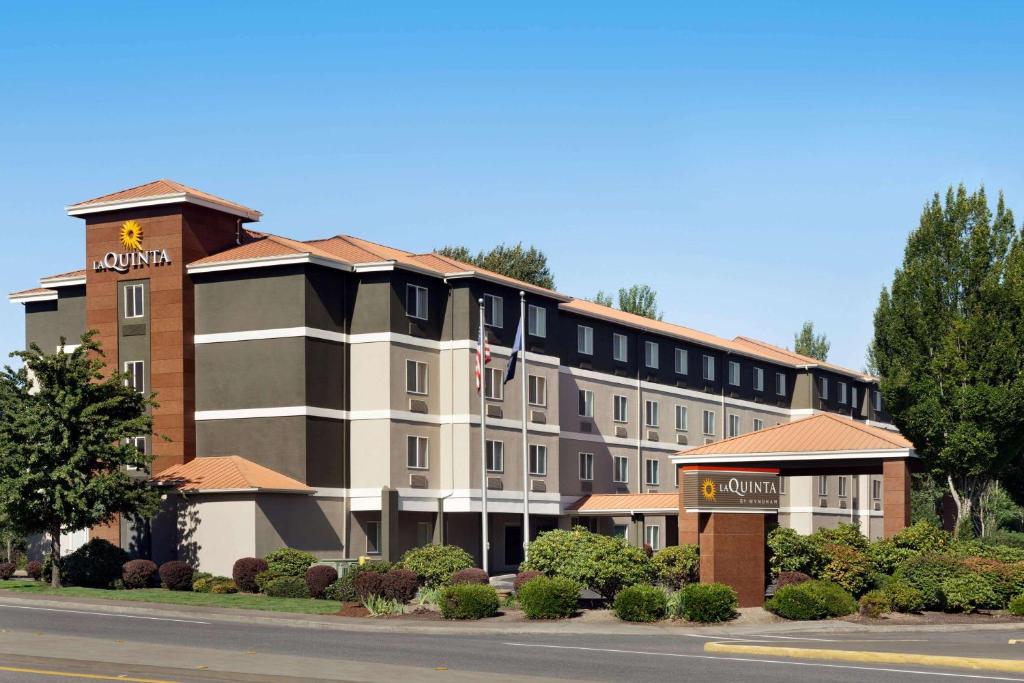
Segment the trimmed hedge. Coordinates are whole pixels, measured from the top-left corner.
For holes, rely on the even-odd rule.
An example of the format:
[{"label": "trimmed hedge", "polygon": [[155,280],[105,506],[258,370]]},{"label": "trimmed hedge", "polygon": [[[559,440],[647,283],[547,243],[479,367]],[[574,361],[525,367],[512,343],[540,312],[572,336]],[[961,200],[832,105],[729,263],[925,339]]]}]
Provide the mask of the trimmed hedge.
[{"label": "trimmed hedge", "polygon": [[353,602],[359,600],[359,596],[356,590],[355,581],[362,572],[386,572],[393,566],[389,563],[383,562],[370,562],[363,564],[350,566],[345,573],[325,591],[325,599],[338,600],[342,602]]},{"label": "trimmed hedge", "polygon": [[772,598],[765,602],[764,608],[781,617],[792,620],[815,620],[848,615],[857,611],[857,603],[852,596],[838,585],[825,581],[813,580],[799,584],[787,586],[779,590]]},{"label": "trimmed hedge", "polygon": [[281,576],[292,576],[304,578],[307,569],[318,561],[316,556],[309,552],[288,548],[282,548],[268,554],[265,558],[267,570]]},{"label": "trimmed hedge", "polygon": [[440,596],[439,605],[443,619],[472,620],[493,616],[497,613],[499,605],[498,595],[491,585],[467,584],[456,584],[443,589]]},{"label": "trimmed hedge", "polygon": [[177,560],[173,560],[164,563],[159,569],[159,576],[163,587],[169,590],[176,591],[191,591],[195,572],[193,568],[185,562]]},{"label": "trimmed hedge", "polygon": [[982,577],[975,574],[955,574],[944,579],[941,584],[941,588],[946,609],[961,612],[972,612],[979,608],[1001,607],[1003,603],[991,584]]},{"label": "trimmed hedge", "polygon": [[463,549],[457,546],[431,544],[407,551],[402,557],[399,564],[402,568],[414,572],[417,576],[420,583],[430,588],[437,588],[451,584],[452,575],[461,570],[474,568],[473,558]]},{"label": "trimmed hedge", "polygon": [[403,604],[410,602],[416,596],[418,585],[417,575],[411,571],[403,569],[392,569],[386,572],[368,571],[360,572],[355,578],[355,590],[360,600],[364,602],[371,595],[398,601]]},{"label": "trimmed hedge", "polygon": [[556,619],[570,617],[576,613],[580,589],[579,584],[565,577],[547,577],[542,575],[534,577],[521,585],[517,592],[520,605],[527,618],[532,619]]},{"label": "trimmed hedge", "polygon": [[894,578],[902,581],[921,592],[925,609],[945,609],[946,601],[942,586],[947,577],[966,573],[966,569],[959,559],[949,555],[932,553],[927,553],[913,556],[901,563],[893,575]]},{"label": "trimmed hedge", "polygon": [[776,582],[776,589],[782,588],[788,585],[796,585],[811,580],[812,577],[802,572],[796,571],[784,571],[779,573]]},{"label": "trimmed hedge", "polygon": [[121,579],[123,565],[131,559],[127,552],[103,539],[92,539],[63,559],[61,563],[61,578],[62,584],[95,588],[110,588],[117,580]]},{"label": "trimmed hedge", "polygon": [[1015,597],[1009,602],[1008,611],[1015,616],[1024,616],[1024,595],[1020,595]]},{"label": "trimmed hedge", "polygon": [[529,546],[528,560],[522,564],[522,569],[540,571],[549,576],[565,576],[607,598],[613,597],[624,587],[640,584],[649,584],[657,578],[653,562],[640,548],[629,545],[621,538],[592,533],[581,526],[569,530],[553,530],[541,534]]},{"label": "trimmed hedge", "polygon": [[524,584],[535,578],[545,576],[543,572],[532,570],[518,572],[513,582],[513,590],[517,595]]},{"label": "trimmed hedge", "polygon": [[667,609],[667,596],[663,590],[650,585],[633,585],[622,589],[615,597],[613,609],[617,617],[625,621],[636,622],[649,622],[658,621],[665,618]]},{"label": "trimmed hedge", "polygon": [[29,578],[37,581],[42,578],[43,570],[43,566],[41,562],[37,561],[29,561],[26,566],[26,571]]},{"label": "trimmed hedge", "polygon": [[248,557],[238,559],[234,564],[232,570],[232,578],[239,591],[247,593],[255,593],[259,592],[259,587],[256,581],[256,577],[262,572],[267,571],[268,565],[266,561],[259,558]]},{"label": "trimmed hedge", "polygon": [[318,599],[323,599],[326,590],[328,586],[338,579],[338,573],[331,565],[312,565],[307,569],[304,577],[311,597]]},{"label": "trimmed hedge", "polygon": [[227,577],[209,576],[201,576],[193,582],[192,591],[198,593],[231,594],[239,592],[232,578]]},{"label": "trimmed hedge", "polygon": [[0,580],[7,580],[11,578],[16,570],[16,564],[13,562],[0,562]]},{"label": "trimmed hedge", "polygon": [[303,598],[310,598],[309,590],[304,577],[296,576],[286,576],[278,575],[263,584],[263,593],[270,597]]},{"label": "trimmed hedge", "polygon": [[888,601],[891,610],[900,613],[918,613],[925,609],[925,600],[923,594],[917,589],[900,579],[893,579],[887,583],[883,589]]},{"label": "trimmed hedge", "polygon": [[727,585],[719,583],[694,583],[684,587],[675,602],[676,612],[672,616],[685,619],[689,621],[705,623],[713,623],[731,620],[736,617],[738,605],[738,596],[734,589]]},{"label": "trimmed hedge", "polygon": [[878,618],[885,612],[890,610],[890,602],[887,594],[882,590],[877,589],[869,591],[862,596],[858,602],[860,614],[872,618]]},{"label": "trimmed hedge", "polygon": [[687,584],[693,583],[699,580],[699,569],[700,565],[699,546],[695,545],[667,546],[654,554],[652,560],[659,582],[677,591]]},{"label": "trimmed hedge", "polygon": [[487,572],[479,568],[470,568],[457,571],[451,577],[450,582],[452,585],[465,583],[485,585],[489,583],[489,576]]},{"label": "trimmed hedge", "polygon": [[140,589],[150,587],[154,582],[158,568],[156,564],[150,560],[144,559],[136,559],[128,562],[123,565],[122,572],[122,580],[123,584],[126,589]]}]

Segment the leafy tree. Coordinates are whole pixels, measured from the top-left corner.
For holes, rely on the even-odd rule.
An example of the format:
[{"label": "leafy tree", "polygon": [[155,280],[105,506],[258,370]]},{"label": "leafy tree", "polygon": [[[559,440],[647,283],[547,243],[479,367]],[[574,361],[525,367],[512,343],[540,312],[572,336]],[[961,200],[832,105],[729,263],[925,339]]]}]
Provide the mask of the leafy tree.
[{"label": "leafy tree", "polygon": [[131,437],[152,434],[152,419],[146,410],[156,406],[151,396],[144,396],[127,385],[126,376],[115,371],[106,376],[101,347],[90,330],[81,337],[81,345],[67,354],[62,349],[49,355],[34,344],[26,351],[11,354],[21,358],[25,366],[18,370],[7,367],[0,376],[0,506],[13,526],[26,533],[46,533],[50,536],[53,587],[61,586],[61,532],[78,530],[109,522],[118,513],[151,516],[158,506],[159,494],[154,488],[129,476],[124,466],[148,467],[152,459],[128,443]]},{"label": "leafy tree", "polygon": [[826,362],[831,345],[824,333],[815,335],[814,326],[813,321],[805,321],[802,326],[800,331],[794,335],[794,352],[817,359]]},{"label": "leafy tree", "polygon": [[593,300],[597,304],[612,308],[615,304],[611,294],[605,292],[602,290],[598,291]]},{"label": "leafy tree", "polygon": [[957,526],[970,522],[974,533],[982,531],[980,501],[991,481],[1007,474],[1019,477],[1024,430],[1024,246],[1015,230],[1013,216],[1000,196],[993,217],[983,188],[969,195],[963,185],[948,189],[944,202],[937,193],[923,209],[919,225],[908,237],[902,266],[896,271],[891,287],[882,289],[876,314],[872,351],[881,376],[881,391],[894,424],[911,441],[934,477],[944,481],[957,506]]},{"label": "leafy tree", "polygon": [[[657,293],[649,285],[641,284],[635,284],[627,288],[619,288],[618,293],[618,306],[620,310],[656,320],[662,320],[662,315],[657,306]],[[594,303],[610,307],[615,307],[612,295],[601,290],[593,298]]]},{"label": "leafy tree", "polygon": [[500,244],[489,251],[482,251],[474,256],[466,246],[447,246],[434,250],[435,253],[529,283],[539,287],[554,289],[554,278],[548,266],[546,254],[534,247],[524,248],[521,242],[511,246]]}]

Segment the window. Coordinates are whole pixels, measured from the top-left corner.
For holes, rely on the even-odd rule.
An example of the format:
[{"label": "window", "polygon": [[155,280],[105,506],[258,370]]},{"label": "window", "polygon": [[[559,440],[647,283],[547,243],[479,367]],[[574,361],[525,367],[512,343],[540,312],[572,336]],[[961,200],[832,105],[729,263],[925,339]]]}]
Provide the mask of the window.
[{"label": "window", "polygon": [[416,361],[407,359],[406,364],[406,380],[407,392],[410,393],[423,395],[427,394],[427,379],[428,367],[426,363]]},{"label": "window", "polygon": [[613,483],[619,483],[624,484],[628,483],[628,478],[629,462],[627,457],[623,456],[613,456]]},{"label": "window", "polygon": [[593,481],[593,454],[581,452],[579,455],[579,478],[583,481]]},{"label": "window", "polygon": [[776,372],[776,394],[779,396],[786,396],[786,375],[781,372]]},{"label": "window", "polygon": [[764,428],[764,424],[762,419],[758,418],[753,418],[753,431],[759,431]]},{"label": "window", "polygon": [[433,530],[431,522],[417,522],[417,547],[421,547],[430,544],[433,539]]},{"label": "window", "polygon": [[740,426],[741,419],[739,415],[731,414],[728,417],[728,437],[734,437],[739,435],[741,427]]},{"label": "window", "polygon": [[594,399],[593,391],[580,389],[578,393],[578,412],[581,417],[593,417]]},{"label": "window", "polygon": [[[142,454],[147,454],[147,440],[145,436],[137,436],[125,440],[126,445],[132,446]],[[134,465],[127,465],[126,468],[129,471],[144,471],[146,468],[142,466]]]},{"label": "window", "polygon": [[504,458],[504,446],[502,441],[494,441],[488,440],[486,443],[486,464],[488,472],[503,472]]},{"label": "window", "polygon": [[659,403],[656,401],[645,401],[645,423],[647,427],[659,427]]},{"label": "window", "polygon": [[703,355],[703,379],[707,381],[715,381],[715,357],[708,355]]},{"label": "window", "polygon": [[872,480],[872,498],[875,502],[881,500],[882,484],[881,480],[874,479],[876,480]]},{"label": "window", "polygon": [[578,352],[582,354],[589,355],[593,355],[593,328],[582,325],[578,325],[577,330]]},{"label": "window", "polygon": [[426,288],[409,284],[407,288],[406,308],[407,316],[424,320],[428,320],[428,312],[427,308],[428,302],[428,291]]},{"label": "window", "polygon": [[628,346],[628,339],[626,335],[617,333],[613,333],[613,360],[620,362],[627,362]]},{"label": "window", "polygon": [[530,375],[528,382],[528,401],[530,405],[539,406],[547,406],[546,378],[542,376]]},{"label": "window", "polygon": [[144,316],[144,286],[141,284],[129,284],[124,287],[124,306],[125,310],[124,315],[125,318],[140,318]]},{"label": "window", "polygon": [[645,366],[649,368],[656,369],[659,367],[658,351],[658,343],[647,341],[645,344]]},{"label": "window", "polygon": [[419,436],[407,436],[407,467],[413,469],[428,469],[428,438]]},{"label": "window", "polygon": [[645,526],[645,543],[650,546],[653,550],[657,551],[661,548],[660,539],[660,526],[652,525],[650,526]]},{"label": "window", "polygon": [[828,496],[828,482],[826,476],[818,476],[818,496]]},{"label": "window", "polygon": [[760,392],[764,391],[764,370],[758,366],[753,369],[753,378],[754,390]]},{"label": "window", "polygon": [[535,444],[529,445],[529,471],[530,475],[539,476],[545,476],[547,473],[547,446]]},{"label": "window", "polygon": [[688,431],[688,410],[686,406],[680,405],[675,405],[675,429],[678,431]]},{"label": "window", "polygon": [[613,530],[612,537],[621,538],[628,541],[628,525],[620,524],[613,524]]},{"label": "window", "polygon": [[878,390],[874,390],[872,393],[873,402],[875,411],[878,412],[882,410],[881,403],[881,395]]},{"label": "window", "polygon": [[728,368],[728,376],[729,384],[735,386],[740,386],[740,363],[736,361],[729,361]]},{"label": "window", "polygon": [[539,337],[546,337],[546,309],[535,305],[528,305],[527,317],[528,319],[528,334]]},{"label": "window", "polygon": [[658,486],[660,483],[660,464],[658,460],[648,459],[645,463],[645,481],[648,486]]},{"label": "window", "polygon": [[829,394],[828,389],[829,389],[827,377],[821,377],[819,383],[819,397],[823,400],[828,400]]},{"label": "window", "polygon": [[838,394],[838,403],[842,404],[846,404],[847,394],[847,384],[844,382],[837,382]]},{"label": "window", "polygon": [[850,391],[851,400],[850,403],[853,408],[859,410],[858,399],[858,388],[855,386],[851,386]]},{"label": "window", "polygon": [[145,393],[144,361],[127,361],[124,365],[124,371],[127,376],[126,383],[140,393]]},{"label": "window", "polygon": [[715,435],[715,413],[711,411],[705,410],[703,413],[703,433],[706,435]]},{"label": "window", "polygon": [[381,528],[381,523],[378,521],[366,521],[366,550],[367,554],[380,554]]},{"label": "window", "polygon": [[840,476],[838,479],[838,496],[842,498],[847,497],[847,482],[848,478],[845,476]]},{"label": "window", "polygon": [[688,374],[688,355],[686,349],[676,348],[674,351],[674,366],[676,374]]},{"label": "window", "polygon": [[502,297],[489,294],[483,294],[484,304],[484,311],[485,325],[498,328],[503,327],[503,302]]},{"label": "window", "polygon": [[616,395],[613,398],[613,421],[623,423],[628,422],[628,400],[626,396]]},{"label": "window", "polygon": [[485,398],[493,400],[503,400],[503,389],[504,369],[500,368],[485,368]]}]

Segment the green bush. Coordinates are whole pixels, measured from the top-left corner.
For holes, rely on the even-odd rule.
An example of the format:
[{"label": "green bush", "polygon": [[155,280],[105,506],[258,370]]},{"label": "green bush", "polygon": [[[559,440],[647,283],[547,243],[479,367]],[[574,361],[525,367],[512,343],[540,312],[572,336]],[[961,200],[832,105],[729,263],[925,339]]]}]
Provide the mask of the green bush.
[{"label": "green bush", "polygon": [[857,603],[853,596],[837,585],[826,581],[813,580],[799,584],[787,586],[777,591],[775,595],[765,603],[764,608],[781,617],[792,620],[815,620],[848,615],[857,611]]},{"label": "green bush", "polygon": [[947,610],[962,612],[971,612],[978,608],[1001,606],[999,597],[988,581],[977,575],[967,574],[955,574],[945,578],[942,582],[941,589]]},{"label": "green bush", "polygon": [[852,546],[836,544],[829,544],[823,547],[823,554],[826,560],[825,564],[820,573],[819,578],[835,583],[855,596],[863,594],[869,588],[869,576],[872,570],[872,565],[865,553]]},{"label": "green bush", "polygon": [[682,588],[676,601],[673,616],[695,622],[708,623],[727,621],[734,618],[737,614],[738,600],[736,592],[730,586],[719,583],[692,583]]},{"label": "green bush", "polygon": [[857,524],[843,522],[832,528],[822,528],[809,535],[812,543],[822,548],[829,545],[840,545],[864,552],[870,546],[870,541],[861,533],[860,528]]},{"label": "green bush", "polygon": [[654,564],[642,549],[629,545],[621,538],[592,533],[580,526],[570,530],[555,530],[543,533],[529,545],[529,560],[522,565],[522,569],[540,571],[549,576],[563,576],[593,590],[607,598],[615,595],[624,587],[652,582],[655,578]]},{"label": "green bush", "polygon": [[448,585],[453,575],[460,570],[474,568],[473,558],[463,549],[457,546],[429,544],[421,547],[409,550],[403,555],[399,564],[401,568],[409,570],[416,574],[421,584],[431,588],[436,588]]},{"label": "green bush", "polygon": [[678,590],[685,585],[699,580],[699,569],[700,565],[699,546],[694,544],[689,545],[669,546],[655,553],[652,560],[657,576],[658,581],[674,590]]},{"label": "green bush", "polygon": [[859,599],[859,610],[861,614],[870,618],[878,618],[883,613],[891,610],[888,594],[882,590],[875,589],[867,592]]},{"label": "green bush", "polygon": [[200,576],[193,581],[192,588],[193,592],[200,593],[229,594],[236,593],[239,591],[232,578],[228,577],[204,575],[206,576]]},{"label": "green bush", "polygon": [[665,618],[667,610],[667,596],[663,590],[650,585],[637,584],[623,588],[615,597],[613,609],[617,617],[625,621],[636,622],[649,622],[658,621]]},{"label": "green bush", "polygon": [[121,579],[123,566],[130,558],[127,552],[103,539],[93,539],[88,542],[64,558],[62,562],[62,584],[95,588],[110,588],[117,580]]},{"label": "green bush", "polygon": [[316,556],[311,553],[290,548],[282,548],[268,554],[264,559],[267,565],[267,571],[280,576],[295,576],[304,578],[308,568],[317,562]]},{"label": "green bush", "polygon": [[985,557],[967,557],[962,559],[963,567],[978,580],[986,584],[998,598],[992,603],[977,605],[986,608],[1001,608],[1006,606],[1010,599],[1024,591],[1024,572],[1018,567],[998,560]]},{"label": "green bush", "polygon": [[301,598],[310,598],[309,589],[303,576],[277,576],[265,582],[261,587],[264,594],[270,597]]},{"label": "green bush", "polygon": [[440,609],[443,619],[472,620],[493,616],[497,613],[499,605],[497,594],[494,588],[489,585],[473,584],[457,584],[444,588],[440,596]]},{"label": "green bush", "polygon": [[777,527],[768,534],[767,541],[767,547],[769,551],[771,573],[773,577],[778,575],[782,572],[799,572],[813,576],[817,574],[823,564],[820,548],[807,536],[802,535],[790,528],[784,527]]},{"label": "green bush", "polygon": [[918,613],[925,609],[925,598],[921,591],[902,580],[894,579],[887,583],[883,589],[891,610],[900,613]]},{"label": "green bush", "polygon": [[892,574],[904,561],[921,554],[945,553],[952,544],[952,538],[947,532],[928,522],[918,522],[891,537],[873,542],[868,549],[868,556],[877,571],[886,574]]},{"label": "green bush", "polygon": [[942,583],[947,577],[967,572],[960,560],[950,555],[931,553],[926,553],[912,556],[899,565],[893,575],[897,579],[901,580],[920,591],[923,597],[925,609],[945,609],[945,599],[942,588]]},{"label": "green bush", "polygon": [[547,577],[542,575],[534,578],[520,586],[517,595],[521,608],[528,619],[555,619],[569,617],[576,613],[580,588],[579,584],[572,580],[564,577]]},{"label": "green bush", "polygon": [[1015,616],[1024,616],[1024,594],[1015,597],[1009,602],[1008,611]]}]

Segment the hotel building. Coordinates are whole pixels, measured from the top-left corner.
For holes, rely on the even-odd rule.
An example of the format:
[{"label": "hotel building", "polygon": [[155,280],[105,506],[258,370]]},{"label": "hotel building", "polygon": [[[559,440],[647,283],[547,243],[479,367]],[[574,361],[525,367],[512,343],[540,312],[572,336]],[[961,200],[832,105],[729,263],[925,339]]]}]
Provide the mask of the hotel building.
[{"label": "hotel building", "polygon": [[[492,572],[515,568],[522,558],[522,419],[528,428],[531,534],[577,524],[658,548],[678,542],[676,475],[668,457],[680,451],[823,412],[874,426],[889,427],[875,378],[746,337],[725,338],[627,313],[525,283],[438,255],[412,253],[348,235],[303,241],[253,231],[260,212],[175,182],[162,180],[67,206],[68,215],[85,220],[84,269],[42,278],[39,287],[9,295],[25,309],[26,341],[51,352],[95,329],[109,363],[126,372],[139,391],[156,393],[155,438],[140,437],[135,444],[153,454],[152,476],[167,492],[164,512],[150,520],[120,519],[89,532],[159,561],[179,556],[215,573],[228,573],[234,560],[287,545],[312,551],[322,558],[399,557],[406,549],[431,542],[456,543],[481,558],[481,481],[486,479]],[[804,532],[850,520],[874,537],[882,534],[881,476],[838,475],[786,478],[777,522]],[[486,457],[481,458],[479,404],[473,373],[480,299],[494,359],[485,371]],[[527,372],[501,384],[518,323],[521,292],[527,305]],[[528,387],[527,415],[522,415],[520,394],[524,380]]]}]

